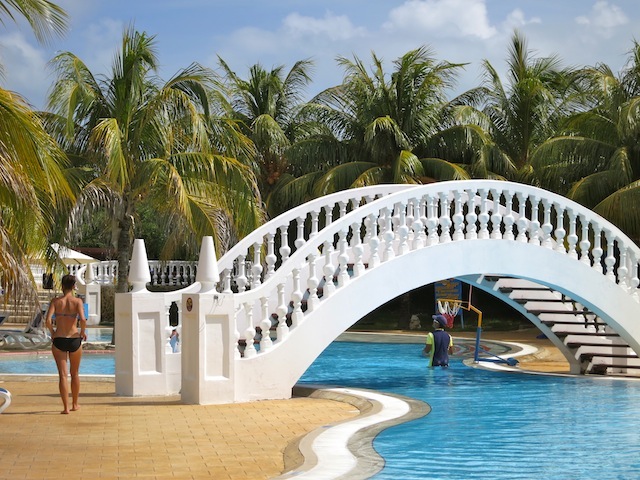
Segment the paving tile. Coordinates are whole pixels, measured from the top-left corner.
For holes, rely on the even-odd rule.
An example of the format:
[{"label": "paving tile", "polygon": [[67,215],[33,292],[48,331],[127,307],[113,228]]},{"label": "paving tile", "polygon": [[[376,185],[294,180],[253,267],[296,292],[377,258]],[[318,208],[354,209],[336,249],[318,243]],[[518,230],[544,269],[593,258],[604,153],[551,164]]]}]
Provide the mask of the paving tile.
[{"label": "paving tile", "polygon": [[203,406],[179,404],[179,397],[161,398],[120,397],[115,395],[113,382],[83,381],[80,397],[81,409],[68,415],[60,415],[61,407],[56,378],[46,381],[4,381],[0,385],[12,393],[12,405],[0,416],[2,469],[0,479],[46,479],[57,478],[66,480],[94,478],[127,479],[131,478],[180,479],[255,480],[272,478],[279,475],[284,468],[283,452],[289,443],[320,426],[357,416],[351,405],[330,400],[301,398],[240,404]]}]

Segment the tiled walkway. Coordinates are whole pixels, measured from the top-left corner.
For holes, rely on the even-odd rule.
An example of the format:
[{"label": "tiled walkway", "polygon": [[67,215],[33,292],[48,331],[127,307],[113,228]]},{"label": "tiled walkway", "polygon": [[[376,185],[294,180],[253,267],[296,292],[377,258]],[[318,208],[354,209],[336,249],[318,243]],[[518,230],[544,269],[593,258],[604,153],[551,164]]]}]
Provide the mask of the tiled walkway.
[{"label": "tiled walkway", "polygon": [[331,400],[310,398],[210,406],[192,406],[179,404],[179,397],[150,399],[115,397],[113,382],[83,381],[81,393],[81,410],[62,416],[56,380],[40,381],[5,381],[0,386],[12,392],[12,404],[0,417],[0,479],[158,478],[203,479],[268,479],[278,476],[284,469],[283,451],[290,442],[318,427],[358,415],[358,410],[349,404]]}]

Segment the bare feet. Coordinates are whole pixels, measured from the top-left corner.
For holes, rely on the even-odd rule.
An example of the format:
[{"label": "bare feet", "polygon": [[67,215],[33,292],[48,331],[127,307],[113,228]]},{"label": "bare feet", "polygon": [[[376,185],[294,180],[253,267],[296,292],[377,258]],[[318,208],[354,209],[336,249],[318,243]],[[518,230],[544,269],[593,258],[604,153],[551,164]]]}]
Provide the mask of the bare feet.
[{"label": "bare feet", "polygon": [[71,411],[78,411],[80,409],[79,405],[74,405],[71,409]]},{"label": "bare feet", "polygon": [[59,413],[63,414],[67,414],[71,413],[67,410],[65,410]]}]

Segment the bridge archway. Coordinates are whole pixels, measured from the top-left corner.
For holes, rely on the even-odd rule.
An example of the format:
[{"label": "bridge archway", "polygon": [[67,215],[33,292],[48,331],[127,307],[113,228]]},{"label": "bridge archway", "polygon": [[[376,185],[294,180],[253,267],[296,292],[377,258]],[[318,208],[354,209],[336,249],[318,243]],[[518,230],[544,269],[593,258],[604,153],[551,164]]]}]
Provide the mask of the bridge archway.
[{"label": "bridge archway", "polygon": [[[312,201],[276,218],[247,237],[217,262],[221,278],[216,291],[209,288],[218,278],[201,279],[203,290],[182,295],[183,342],[182,381],[183,398],[190,402],[215,403],[289,397],[294,384],[318,355],[339,335],[367,313],[399,295],[442,279],[456,277],[472,283],[489,275],[528,280],[549,288],[554,294],[567,296],[590,311],[617,336],[615,341],[595,331],[596,342],[568,332],[572,342],[593,348],[591,353],[614,349],[624,351],[619,356],[633,368],[640,368],[640,324],[639,271],[640,249],[613,225],[577,203],[538,188],[507,182],[475,180],[437,183],[423,186],[391,186],[350,190]],[[569,357],[570,347],[556,330],[541,328]],[[239,339],[247,344],[242,357],[236,347]],[[272,330],[274,317],[280,320],[270,336],[256,333]],[[290,315],[291,326],[282,320]],[[569,362],[576,367],[578,356]]]},{"label": "bridge archway", "polygon": [[[488,273],[527,279],[562,292],[594,311],[619,333],[635,351],[640,351],[640,324],[628,321],[638,313],[638,304],[612,282],[602,281],[603,276],[583,264],[551,250],[532,245],[513,242],[498,246],[490,241],[453,242],[411,252],[385,263],[334,294],[330,301],[314,312],[292,331],[287,339],[288,348],[272,348],[273,361],[268,366],[286,377],[291,388],[328,345],[361,318],[383,304],[404,293],[446,278],[480,275]],[[257,383],[269,373],[261,369],[259,358],[255,357],[243,363],[242,376],[254,376]],[[576,358],[567,358],[571,363]]]}]

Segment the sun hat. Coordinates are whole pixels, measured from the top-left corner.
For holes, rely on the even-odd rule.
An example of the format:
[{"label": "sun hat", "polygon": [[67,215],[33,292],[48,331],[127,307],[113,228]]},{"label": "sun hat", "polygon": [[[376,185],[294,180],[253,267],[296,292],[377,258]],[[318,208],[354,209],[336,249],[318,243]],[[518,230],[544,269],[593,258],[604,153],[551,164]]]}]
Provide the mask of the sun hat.
[{"label": "sun hat", "polygon": [[442,327],[443,328],[447,327],[448,323],[446,318],[442,315],[441,314],[437,314],[432,316],[434,323],[439,323]]}]

